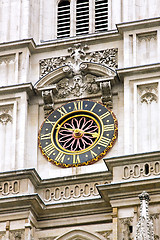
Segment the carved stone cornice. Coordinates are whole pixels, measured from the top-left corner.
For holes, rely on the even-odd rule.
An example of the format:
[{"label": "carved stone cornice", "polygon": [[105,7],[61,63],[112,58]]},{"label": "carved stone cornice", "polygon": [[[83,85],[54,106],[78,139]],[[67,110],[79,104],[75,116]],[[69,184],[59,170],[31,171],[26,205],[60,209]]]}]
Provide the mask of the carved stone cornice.
[{"label": "carved stone cornice", "polygon": [[[159,188],[160,180],[159,170],[160,152],[158,151],[156,152],[137,154],[131,155],[104,159],[107,166],[113,175],[113,179],[111,183],[99,185],[97,187],[103,199],[110,202],[113,207],[123,206],[127,206],[131,204],[135,205],[138,204],[138,199],[135,197],[141,192],[145,190],[150,193],[152,191],[152,202],[156,201],[157,196],[157,192],[159,192]],[[136,166],[139,164],[144,165],[144,172],[145,176],[143,176],[136,178],[131,177],[123,179],[123,175],[124,167],[128,166],[128,167],[132,166]],[[153,163],[153,158],[155,163],[155,168],[151,167]],[[120,178],[117,178],[117,170]],[[154,172],[149,172],[152,170]],[[147,162],[147,166],[145,166],[146,164]],[[133,170],[136,171],[138,170]]]},{"label": "carved stone cornice", "polygon": [[[42,180],[34,169],[30,169],[26,170],[22,170],[10,172],[0,173],[0,212],[2,212],[4,208],[9,212],[11,212],[18,208],[24,210],[30,206],[36,216],[42,213],[42,216],[48,218],[48,212],[51,217],[58,218],[61,212],[61,217],[65,216],[76,215],[95,213],[102,213],[108,211],[110,208],[101,198],[98,192],[95,185],[104,183],[109,182],[111,177],[107,172],[94,173],[88,174],[84,174],[77,176],[71,176],[63,178],[49,179]],[[28,183],[31,186],[28,189]],[[79,201],[82,203],[79,206]],[[81,206],[83,209],[82,211]]]},{"label": "carved stone cornice", "polygon": [[12,85],[1,87],[0,88],[0,95],[7,94],[12,94],[14,91],[14,93],[21,92],[28,92],[26,93],[30,96],[33,96],[35,93],[35,89],[33,87],[32,83],[24,83],[20,84]]},{"label": "carved stone cornice", "polygon": [[[148,75],[151,74],[157,74],[158,77],[160,73],[160,63],[156,63],[152,64],[149,64],[137,66],[130,67],[118,69],[116,71],[118,75],[121,82],[123,82],[125,77],[132,76],[134,76],[136,80],[137,78],[136,74],[137,75],[144,74],[148,73]],[[132,82],[132,79],[131,80]]]},{"label": "carved stone cornice", "polygon": [[130,163],[132,164],[147,163],[153,162],[153,158],[155,162],[159,162],[160,160],[160,151],[156,151],[154,152],[142,153],[136,154],[124,155],[124,156],[108,158],[104,158],[104,162],[111,172],[113,172],[113,168],[118,166],[122,166],[122,167],[130,164]]},{"label": "carved stone cornice", "polygon": [[147,19],[137,20],[134,21],[121,23],[117,24],[117,28],[120,33],[122,33],[126,31],[131,31],[139,29],[144,29],[142,28],[146,29],[148,27],[155,27],[160,25],[160,18],[158,17],[156,18],[154,18],[150,19],[152,18]]}]

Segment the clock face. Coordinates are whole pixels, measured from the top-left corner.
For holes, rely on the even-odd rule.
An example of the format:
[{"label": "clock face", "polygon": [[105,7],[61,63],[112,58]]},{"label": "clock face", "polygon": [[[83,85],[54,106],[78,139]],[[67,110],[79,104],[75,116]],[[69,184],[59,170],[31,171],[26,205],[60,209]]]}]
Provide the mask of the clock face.
[{"label": "clock face", "polygon": [[50,161],[55,164],[62,167],[69,167],[85,165],[91,164],[97,161],[106,155],[106,154],[112,147],[117,137],[118,127],[117,120],[115,116],[112,111],[105,106],[98,102],[91,101],[87,100],[79,100],[77,101],[70,102],[58,108],[49,115],[45,120],[42,125],[40,129],[38,138],[39,142],[39,146],[41,150],[43,155]]}]

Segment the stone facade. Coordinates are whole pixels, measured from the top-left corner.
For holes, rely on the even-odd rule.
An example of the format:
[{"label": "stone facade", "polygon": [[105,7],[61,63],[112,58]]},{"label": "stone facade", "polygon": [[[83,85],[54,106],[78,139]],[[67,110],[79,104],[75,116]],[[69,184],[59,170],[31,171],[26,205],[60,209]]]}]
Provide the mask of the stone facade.
[{"label": "stone facade", "polygon": [[[108,0],[108,31],[95,33],[92,20],[89,34],[74,36],[74,29],[71,29],[71,36],[67,38],[57,38],[57,0],[0,0],[0,13],[1,17],[0,26],[0,129],[1,136],[0,141],[0,240],[107,240],[131,240],[136,239],[137,224],[140,217],[140,202],[138,195],[145,191],[150,195],[149,213],[153,223],[154,239],[160,239],[160,207],[159,192],[160,170],[160,129],[159,125],[160,117],[160,103],[159,99],[160,87],[160,40],[159,36],[160,28],[160,20],[159,15],[160,3],[156,0],[133,0]],[[38,144],[38,132],[42,123],[49,113],[69,100],[88,99],[101,102],[113,110],[118,120],[118,138],[115,144],[105,157],[92,165],[70,168],[61,168],[48,162],[41,153]],[[71,0],[71,12],[75,12],[75,1]],[[91,7],[94,0],[89,0]],[[76,27],[72,21],[72,28]]]}]

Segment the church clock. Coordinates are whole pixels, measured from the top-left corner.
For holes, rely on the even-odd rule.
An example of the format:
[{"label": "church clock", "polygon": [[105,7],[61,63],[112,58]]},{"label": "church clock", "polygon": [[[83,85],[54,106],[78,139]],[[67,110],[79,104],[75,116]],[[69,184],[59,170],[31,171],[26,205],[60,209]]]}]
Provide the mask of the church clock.
[{"label": "church clock", "polygon": [[105,106],[98,102],[91,101],[87,100],[79,100],[70,102],[58,108],[49,115],[42,124],[40,129],[38,138],[39,142],[39,146],[43,155],[51,162],[59,166],[64,167],[71,167],[91,164],[97,161],[106,155],[106,154],[112,147],[117,137],[118,127],[117,120],[115,116],[112,111]]}]

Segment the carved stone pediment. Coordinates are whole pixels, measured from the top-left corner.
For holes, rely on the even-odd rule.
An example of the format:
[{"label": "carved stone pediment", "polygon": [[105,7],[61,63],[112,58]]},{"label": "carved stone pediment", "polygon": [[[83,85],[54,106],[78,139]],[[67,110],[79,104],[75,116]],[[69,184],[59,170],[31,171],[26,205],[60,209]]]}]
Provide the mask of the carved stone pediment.
[{"label": "carved stone pediment", "polygon": [[60,102],[82,98],[101,97],[103,103],[112,108],[112,96],[111,87],[118,79],[115,71],[112,67],[117,67],[116,63],[117,55],[117,49],[110,49],[103,51],[91,53],[90,54],[85,52],[88,48],[88,46],[83,46],[80,44],[75,44],[73,47],[68,49],[70,55],[66,57],[53,58],[41,60],[40,63],[40,80],[36,83],[35,88],[42,93],[42,95],[44,102],[44,110],[53,110],[53,106],[55,101],[62,101]]}]

